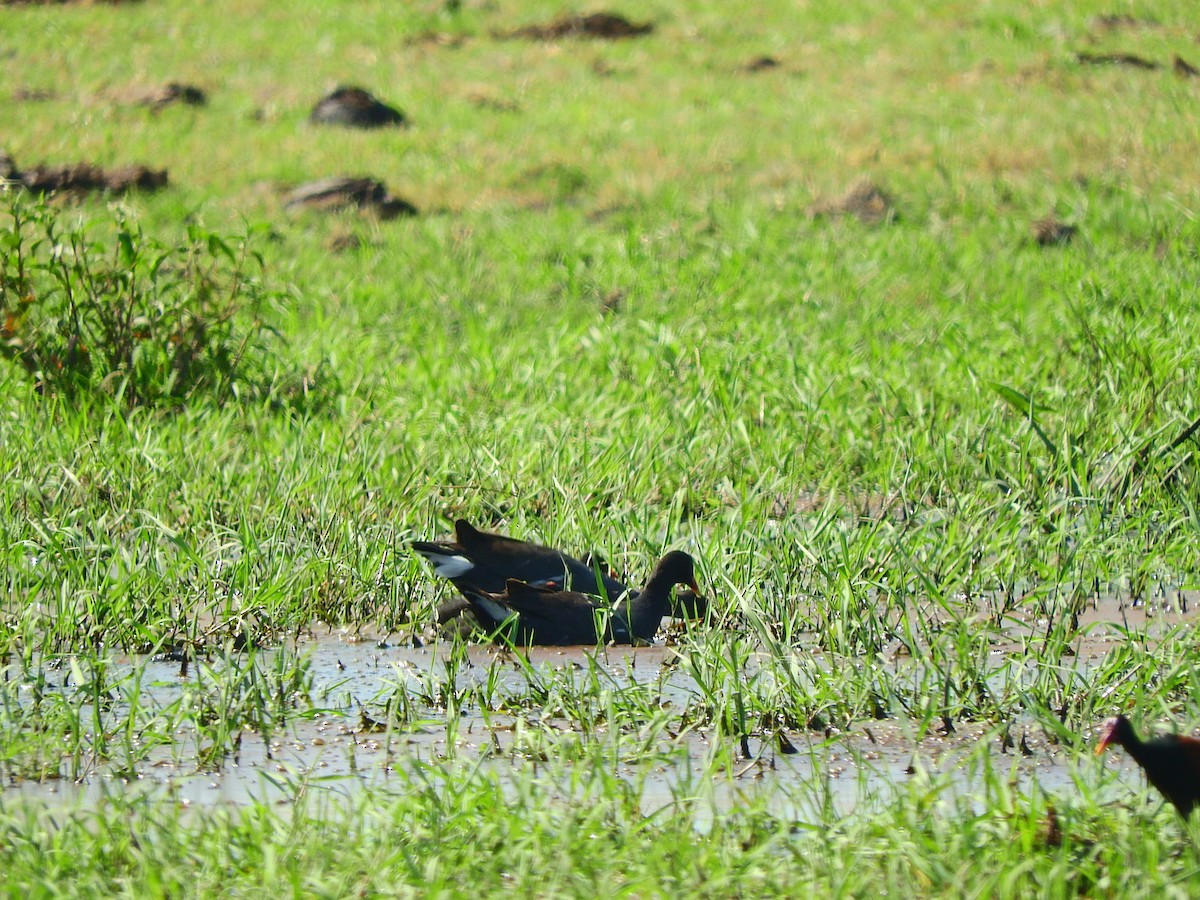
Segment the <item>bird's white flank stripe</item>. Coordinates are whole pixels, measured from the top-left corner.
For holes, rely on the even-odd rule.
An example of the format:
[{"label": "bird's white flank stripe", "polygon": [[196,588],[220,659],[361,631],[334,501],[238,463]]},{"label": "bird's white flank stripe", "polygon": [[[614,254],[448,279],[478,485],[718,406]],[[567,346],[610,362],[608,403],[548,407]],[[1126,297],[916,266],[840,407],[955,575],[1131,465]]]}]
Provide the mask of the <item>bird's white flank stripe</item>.
[{"label": "bird's white flank stripe", "polygon": [[475,562],[464,556],[450,553],[442,554],[426,551],[423,555],[433,564],[435,574],[443,578],[452,579],[468,573],[475,567]]},{"label": "bird's white flank stripe", "polygon": [[503,622],[515,615],[514,611],[483,596],[475,595],[475,599],[487,614],[494,620],[498,622]]}]

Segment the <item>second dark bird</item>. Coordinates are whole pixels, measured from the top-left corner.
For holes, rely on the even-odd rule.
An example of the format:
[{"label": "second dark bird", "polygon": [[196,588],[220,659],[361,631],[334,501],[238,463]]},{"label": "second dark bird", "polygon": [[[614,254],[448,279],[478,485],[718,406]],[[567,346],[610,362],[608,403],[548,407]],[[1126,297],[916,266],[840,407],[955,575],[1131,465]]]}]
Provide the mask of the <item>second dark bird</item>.
[{"label": "second dark bird", "polygon": [[466,598],[476,616],[488,631],[502,631],[507,627],[507,638],[518,646],[538,645],[551,646],[594,644],[600,641],[633,644],[651,642],[663,618],[673,613],[671,590],[677,584],[687,585],[698,596],[692,557],[681,551],[671,551],[660,560],[640,593],[624,597],[613,606],[599,597],[583,593],[536,586],[510,578],[503,593],[466,590]]},{"label": "second dark bird", "polygon": [[[510,579],[524,582],[531,586],[560,591],[573,591],[606,598],[610,605],[627,594],[637,594],[609,573],[605,565],[578,559],[553,548],[480,530],[464,519],[455,521],[455,539],[451,541],[412,541],[410,547],[431,563],[436,574],[451,581],[463,596],[459,600],[443,603],[438,608],[438,622],[444,623],[471,606],[467,598],[471,594],[500,594],[506,592]],[[707,603],[696,593],[680,592],[673,602],[671,613],[701,618],[707,610]]]},{"label": "second dark bird", "polygon": [[1144,742],[1136,733],[1128,719],[1121,714],[1107,721],[1095,753],[1100,754],[1110,745],[1122,746],[1143,770],[1148,780],[1178,811],[1185,821],[1200,801],[1200,739],[1175,734],[1155,736]]}]

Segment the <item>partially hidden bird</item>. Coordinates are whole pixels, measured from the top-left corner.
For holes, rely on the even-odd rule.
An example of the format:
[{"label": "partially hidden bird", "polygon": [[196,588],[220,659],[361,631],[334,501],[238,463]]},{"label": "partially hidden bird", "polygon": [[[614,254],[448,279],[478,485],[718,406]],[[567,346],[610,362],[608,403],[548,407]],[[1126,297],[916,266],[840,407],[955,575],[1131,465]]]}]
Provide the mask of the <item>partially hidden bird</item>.
[{"label": "partially hidden bird", "polygon": [[1106,722],[1096,749],[1098,755],[1111,745],[1123,747],[1144,772],[1148,780],[1178,811],[1185,821],[1200,801],[1200,740],[1188,736],[1173,734],[1156,736],[1145,741],[1141,740],[1126,716],[1119,715]]},{"label": "partially hidden bird", "polygon": [[640,593],[624,595],[614,606],[599,597],[580,592],[537,586],[513,579],[507,581],[503,593],[467,589],[465,596],[477,618],[490,631],[501,633],[516,646],[554,646],[595,644],[599,641],[632,644],[651,643],[664,617],[673,614],[671,591],[676,584],[687,585],[699,599],[692,556],[677,550],[668,553],[659,561]]},{"label": "partially hidden bird", "polygon": [[455,541],[412,541],[409,546],[433,565],[435,574],[448,579],[461,591],[465,588],[489,592],[503,592],[508,579],[516,579],[535,585],[552,586],[594,594],[606,594],[614,600],[625,591],[625,586],[605,572],[603,566],[595,566],[549,547],[479,530],[464,519],[455,520]]},{"label": "partially hidden bird", "polygon": [[[631,592],[626,585],[612,575],[602,561],[590,559],[581,560],[550,547],[480,530],[464,519],[455,520],[455,541],[411,541],[411,548],[430,562],[436,575],[449,579],[463,596],[459,599],[441,604],[438,608],[438,622],[444,623],[471,606],[467,598],[469,593],[500,594],[506,592],[509,580],[521,581],[531,586],[562,591],[573,591],[604,598],[611,604]],[[671,612],[693,617],[702,617],[707,610],[707,603],[696,593],[679,592]]]}]

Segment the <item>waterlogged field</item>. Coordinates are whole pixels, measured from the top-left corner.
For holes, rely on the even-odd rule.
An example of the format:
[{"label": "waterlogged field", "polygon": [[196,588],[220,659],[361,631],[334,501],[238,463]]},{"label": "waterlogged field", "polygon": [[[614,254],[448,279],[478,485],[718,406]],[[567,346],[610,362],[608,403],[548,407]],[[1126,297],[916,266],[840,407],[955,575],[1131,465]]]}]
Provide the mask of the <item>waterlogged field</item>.
[{"label": "waterlogged field", "polygon": [[[115,3],[0,6],[0,133],[10,179],[31,186],[102,170],[110,190],[3,194],[0,469],[0,870],[14,893],[192,896],[273,891],[334,896],[433,894],[1192,896],[1200,889],[1196,836],[1120,750],[1093,755],[1101,721],[1122,711],[1144,732],[1200,729],[1197,334],[1200,21],[1189,3],[761,4],[750,17],[715,2],[565,10],[555,4],[190,4]],[[606,560],[638,585],[667,548],[691,552],[714,610],[707,620],[675,623],[652,647],[503,649],[465,630],[434,628],[435,606],[453,594],[405,544],[446,534],[456,518]],[[408,124],[364,131],[309,123],[311,107],[338,85],[359,85],[403,111]],[[417,210],[305,207],[294,189],[333,176],[368,176]],[[563,15],[608,11],[653,29],[616,39],[554,28]],[[119,193],[127,165],[168,172]],[[200,89],[206,103],[171,102],[170,82]]]}]

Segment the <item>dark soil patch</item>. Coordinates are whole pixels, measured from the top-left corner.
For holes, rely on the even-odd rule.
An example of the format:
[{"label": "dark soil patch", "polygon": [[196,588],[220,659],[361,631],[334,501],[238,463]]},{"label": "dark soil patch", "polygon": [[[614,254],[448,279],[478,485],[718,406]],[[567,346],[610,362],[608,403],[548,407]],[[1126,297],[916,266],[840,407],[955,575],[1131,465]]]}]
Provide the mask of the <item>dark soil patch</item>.
[{"label": "dark soil patch", "polygon": [[749,73],[755,73],[767,71],[780,68],[782,64],[777,58],[767,55],[763,55],[755,58],[741,67],[743,71]]},{"label": "dark soil patch", "polygon": [[467,37],[462,34],[454,34],[446,32],[426,31],[411,36],[405,40],[405,44],[410,46],[423,45],[429,45],[453,48],[459,47],[466,43]]},{"label": "dark soil patch", "polygon": [[810,214],[814,217],[830,216],[834,217],[852,216],[865,224],[873,225],[896,220],[898,216],[893,199],[886,190],[870,181],[862,181],[855,185],[841,198],[835,201],[820,202],[810,207]]},{"label": "dark soil patch", "polygon": [[466,100],[474,106],[499,112],[517,112],[520,108],[519,103],[485,90],[477,90],[466,94]]},{"label": "dark soil patch", "polygon": [[317,124],[369,129],[374,128],[407,125],[407,119],[402,112],[384,103],[364,89],[354,86],[340,86],[317,103],[310,113],[309,121]]},{"label": "dark soil patch", "polygon": [[1102,30],[1114,30],[1130,28],[1148,28],[1157,27],[1159,23],[1151,19],[1141,19],[1128,14],[1107,14],[1098,16],[1093,19],[1093,27]]},{"label": "dark soil patch", "polygon": [[139,0],[0,0],[0,6],[47,5],[121,5],[141,1]]},{"label": "dark soil patch", "polygon": [[92,163],[85,162],[56,166],[40,164],[20,171],[10,156],[0,153],[0,177],[13,181],[36,193],[62,192],[67,193],[85,193],[99,191],[122,193],[131,189],[154,191],[166,187],[168,183],[167,170],[154,170],[142,165],[130,165],[107,169]]},{"label": "dark soil patch", "polygon": [[649,34],[655,29],[652,23],[632,23],[620,15],[608,13],[594,13],[580,16],[565,16],[547,24],[528,26],[508,32],[497,33],[497,37],[537,40],[552,40],[564,38],[583,38],[613,40],[630,38]]},{"label": "dark soil patch", "polygon": [[189,84],[177,82],[169,82],[164,85],[141,94],[133,100],[136,104],[150,107],[157,110],[170,105],[177,104],[193,106],[203,106],[207,104],[207,94],[200,88]]},{"label": "dark soil patch", "polygon": [[362,245],[361,239],[356,235],[351,233],[341,232],[331,236],[326,243],[326,248],[335,253],[340,253],[354,251],[360,249]]},{"label": "dark soil patch", "polygon": [[516,179],[516,185],[524,189],[533,190],[556,201],[566,201],[575,197],[587,188],[589,180],[586,170],[567,163],[551,162],[527,169]]},{"label": "dark soil patch", "polygon": [[614,315],[620,311],[626,296],[626,291],[619,289],[613,289],[605,294],[600,301],[601,312],[606,315]]},{"label": "dark soil patch", "polygon": [[1046,247],[1064,245],[1071,242],[1079,232],[1077,226],[1062,222],[1052,215],[1032,223],[1032,227],[1034,240],[1039,246]]},{"label": "dark soil patch", "polygon": [[332,177],[307,184],[293,190],[285,199],[285,206],[292,209],[303,207],[322,210],[335,210],[353,208],[370,211],[383,219],[387,219],[418,214],[417,207],[405,200],[392,196],[383,183],[368,177]]},{"label": "dark soil patch", "polygon": [[1154,70],[1160,68],[1160,64],[1134,54],[1126,53],[1117,53],[1095,54],[1087,52],[1078,52],[1075,57],[1080,64],[1089,65],[1115,65],[1124,66],[1146,70]]},{"label": "dark soil patch", "polygon": [[1200,76],[1200,69],[1189,63],[1180,56],[1176,55],[1173,61],[1173,70],[1175,74],[1181,77],[1191,78]]},{"label": "dark soil patch", "polygon": [[36,88],[16,88],[11,95],[14,102],[25,103],[47,102],[56,99],[57,95],[54,91],[48,89]]}]

